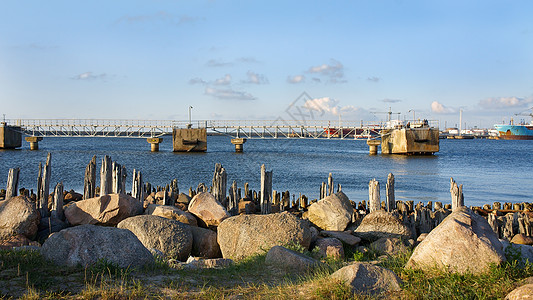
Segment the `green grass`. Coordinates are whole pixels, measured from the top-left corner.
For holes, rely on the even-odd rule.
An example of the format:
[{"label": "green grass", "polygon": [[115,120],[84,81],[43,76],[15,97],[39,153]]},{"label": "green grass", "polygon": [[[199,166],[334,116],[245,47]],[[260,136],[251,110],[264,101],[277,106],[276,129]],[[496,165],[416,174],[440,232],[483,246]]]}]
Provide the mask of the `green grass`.
[{"label": "green grass", "polygon": [[[347,263],[354,261],[374,260],[380,253],[370,252],[362,253],[355,251],[349,252],[346,261],[332,260],[325,260],[323,265],[305,274],[295,274],[269,266],[265,262],[265,254],[252,256],[237,262],[232,266],[222,269],[190,270],[189,269],[177,270],[172,268],[163,260],[157,260],[154,266],[138,269],[120,268],[103,260],[88,268],[74,268],[56,267],[45,261],[37,251],[23,251],[0,250],[0,281],[7,283],[16,290],[20,290],[20,294],[0,294],[0,299],[18,298],[26,299],[227,299],[235,297],[239,299],[369,299],[373,297],[353,295],[350,289],[340,282],[331,279],[329,275]],[[403,290],[399,293],[384,296],[384,298],[409,299],[501,299],[518,285],[521,279],[533,276],[533,265],[529,263],[518,263],[511,254],[510,261],[499,266],[492,266],[487,274],[480,275],[464,274],[453,274],[438,268],[424,271],[403,269],[411,253],[406,253],[390,257],[380,262],[381,266],[391,269],[404,281]],[[297,250],[313,257],[313,252]]]}]

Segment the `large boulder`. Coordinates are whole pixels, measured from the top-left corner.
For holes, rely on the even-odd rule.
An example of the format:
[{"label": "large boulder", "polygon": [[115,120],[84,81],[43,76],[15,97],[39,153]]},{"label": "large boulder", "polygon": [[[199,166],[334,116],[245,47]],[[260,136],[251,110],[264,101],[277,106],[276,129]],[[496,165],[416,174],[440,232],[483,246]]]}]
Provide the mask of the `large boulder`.
[{"label": "large boulder", "polygon": [[500,240],[501,244],[502,242],[504,252],[508,261],[512,261],[517,260],[519,265],[523,266],[527,263],[533,263],[533,247],[529,245],[517,244],[512,244],[505,240]]},{"label": "large boulder", "polygon": [[218,228],[218,241],[224,258],[240,259],[267,251],[274,246],[279,245],[286,245],[292,243],[297,243],[306,248],[310,247],[311,233],[307,222],[298,218],[287,212],[264,215],[241,215],[229,218],[223,221]]},{"label": "large boulder", "polygon": [[375,241],[370,244],[370,248],[377,251],[378,253],[392,256],[400,254],[409,252],[409,248],[403,243],[401,239],[397,238],[382,238]]},{"label": "large boulder", "polygon": [[408,268],[419,268],[421,269],[437,267],[446,267],[450,272],[479,274],[486,273],[489,269],[491,264],[500,264],[506,260],[502,244],[486,220],[466,207],[460,207],[454,211],[449,216],[445,218],[441,224],[431,231],[423,241],[415,248],[413,253],[406,266]]},{"label": "large boulder", "polygon": [[194,226],[197,226],[197,222],[195,217],[190,213],[182,210],[174,206],[163,205],[153,204],[149,204],[144,213],[144,214],[149,215],[153,215],[162,217],[178,221],[187,224]]},{"label": "large boulder", "polygon": [[5,249],[9,250],[15,248],[15,247],[30,246],[40,246],[38,242],[29,240],[26,236],[20,235],[15,235],[13,236],[8,237],[1,239],[0,240],[0,249]]},{"label": "large boulder", "polygon": [[75,202],[65,208],[65,216],[69,223],[73,225],[91,224],[96,225],[115,226],[121,221],[129,217],[142,214],[143,210],[142,203],[130,196],[125,194],[109,194],[101,196],[87,199]]},{"label": "large boulder", "polygon": [[354,246],[360,243],[362,239],[353,235],[348,231],[344,232],[345,231],[321,231],[320,234],[324,236],[327,236],[335,238],[346,244],[350,246]]},{"label": "large boulder", "polygon": [[230,216],[226,210],[214,197],[214,196],[207,192],[201,192],[192,198],[188,206],[188,211],[195,215],[205,223],[202,225],[213,226],[218,226],[222,221]]},{"label": "large boulder", "polygon": [[307,218],[314,224],[324,230],[339,231],[343,231],[352,220],[353,208],[347,196],[342,192],[338,192],[338,193],[331,195],[316,202],[308,207]]},{"label": "large boulder", "polygon": [[177,221],[157,216],[147,215],[140,215],[125,219],[117,225],[118,228],[127,229],[134,233],[135,235],[147,249],[155,249],[161,251],[165,256],[183,261],[186,260],[191,252],[193,243],[193,235],[189,226]]},{"label": "large boulder", "polygon": [[322,238],[315,241],[315,245],[318,250],[321,257],[325,258],[330,257],[336,259],[344,259],[344,250],[342,242],[336,238]]},{"label": "large boulder", "polygon": [[104,260],[115,265],[122,268],[149,265],[154,263],[153,257],[149,250],[145,248],[136,236],[131,231],[123,229],[90,225],[82,225],[65,229],[53,234],[46,240],[41,249],[42,255],[47,259],[58,265],[75,266],[79,265],[84,266],[89,266],[94,264],[100,260]]},{"label": "large boulder", "polygon": [[368,294],[372,295],[386,292],[399,291],[402,283],[401,279],[392,271],[388,269],[368,263],[357,262],[353,264],[346,266],[338,270],[331,275],[332,278],[343,282],[352,289],[353,293]]},{"label": "large boulder", "polygon": [[193,235],[193,244],[191,252],[191,256],[206,258],[218,258],[222,257],[221,251],[217,239],[217,233],[212,230],[194,226],[190,226],[191,231]]},{"label": "large boulder", "polygon": [[17,235],[21,235],[30,239],[34,238],[38,230],[38,225],[40,221],[40,214],[35,208],[30,198],[23,196],[17,196],[0,202],[0,239],[5,239]]},{"label": "large boulder", "polygon": [[505,300],[520,300],[533,299],[533,284],[525,284],[515,289],[508,294],[505,298]]},{"label": "large boulder", "polygon": [[285,269],[292,271],[301,272],[305,272],[319,265],[320,262],[310,257],[304,255],[300,253],[286,248],[281,246],[273,246],[268,252],[265,258],[265,262],[268,264]]},{"label": "large boulder", "polygon": [[381,210],[377,210],[365,216],[354,232],[355,235],[361,238],[372,242],[384,237],[402,238],[407,240],[411,235],[411,231],[408,226],[404,225],[400,220],[391,213]]}]

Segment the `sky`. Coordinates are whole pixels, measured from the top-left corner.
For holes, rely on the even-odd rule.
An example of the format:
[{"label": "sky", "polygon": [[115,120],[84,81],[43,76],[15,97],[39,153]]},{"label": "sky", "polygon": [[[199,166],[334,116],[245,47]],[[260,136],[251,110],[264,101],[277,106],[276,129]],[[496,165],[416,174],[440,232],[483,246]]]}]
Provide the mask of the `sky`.
[{"label": "sky", "polygon": [[31,118],[187,120],[190,105],[193,120],[269,120],[294,118],[294,107],[309,109],[307,118],[320,120],[369,121],[386,120],[389,107],[394,113],[393,118],[439,120],[441,128],[459,126],[459,111],[462,110],[463,127],[492,127],[494,123],[508,122],[510,118],[530,120],[527,116],[514,116],[533,108],[533,1],[392,1],[178,1],[83,1],[1,0],[0,5],[0,112],[7,119]]}]

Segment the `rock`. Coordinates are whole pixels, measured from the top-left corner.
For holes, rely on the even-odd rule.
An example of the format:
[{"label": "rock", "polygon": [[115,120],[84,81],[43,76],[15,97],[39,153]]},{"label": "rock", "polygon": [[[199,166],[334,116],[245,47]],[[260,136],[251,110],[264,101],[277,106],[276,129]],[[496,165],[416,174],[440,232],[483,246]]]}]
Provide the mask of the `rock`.
[{"label": "rock", "polygon": [[222,221],[230,216],[226,210],[210,193],[206,192],[201,192],[192,198],[191,202],[189,203],[188,210],[191,213],[195,215],[204,222],[208,226],[218,226]]},{"label": "rock", "polygon": [[13,247],[32,246],[39,246],[39,243],[34,241],[29,240],[26,236],[20,235],[16,235],[14,236],[10,236],[0,240],[0,249],[5,249],[9,250],[15,248]]},{"label": "rock", "polygon": [[314,267],[319,265],[319,261],[295,251],[286,248],[281,246],[273,246],[268,252],[264,261],[268,264],[285,269],[298,272],[306,272]]},{"label": "rock", "polygon": [[403,253],[408,253],[409,251],[408,247],[398,238],[382,238],[376,241],[375,241],[370,244],[370,248],[371,248],[377,251],[381,254],[385,254],[391,256],[397,255]]},{"label": "rock", "polygon": [[521,266],[525,265],[528,262],[533,264],[533,247],[529,245],[515,244],[511,244],[507,241],[501,241],[502,245],[503,245],[504,251],[506,258],[510,261],[517,260]]},{"label": "rock", "polygon": [[241,214],[252,214],[256,212],[256,204],[251,201],[243,201],[241,200],[238,204],[238,213]]},{"label": "rock", "polygon": [[399,291],[402,283],[401,279],[391,270],[368,263],[357,262],[351,265],[343,267],[331,275],[331,278],[342,281],[351,288],[354,293],[367,294],[373,295],[385,292]]},{"label": "rock", "polygon": [[176,201],[178,203],[182,203],[188,205],[190,203],[191,197],[183,193],[180,193]]},{"label": "rock", "polygon": [[34,238],[38,230],[38,225],[40,221],[40,213],[34,208],[34,204],[27,196],[17,196],[0,202],[0,239],[3,239],[18,235],[22,235],[30,239]]},{"label": "rock", "polygon": [[285,245],[291,243],[298,243],[308,250],[311,239],[311,234],[308,223],[287,212],[264,215],[241,215],[232,217],[225,220],[218,226],[218,241],[224,258],[240,259],[267,251],[272,247],[278,245]]},{"label": "rock", "polygon": [[193,244],[191,252],[191,256],[206,258],[218,258],[223,257],[217,239],[217,233],[212,230],[194,226],[190,226],[193,236]]},{"label": "rock", "polygon": [[59,232],[59,231],[68,227],[66,223],[66,222],[63,221],[59,219],[52,217],[48,217],[46,218],[42,218],[40,222],[38,227],[38,231],[36,239],[38,242],[43,243],[49,235],[55,232]]},{"label": "rock", "polygon": [[422,241],[427,237],[428,233],[423,233],[419,235],[416,241],[418,243],[422,242]]},{"label": "rock", "polygon": [[339,231],[343,231],[351,221],[353,212],[353,208],[347,196],[342,192],[338,192],[338,193],[331,195],[316,202],[309,206],[308,209],[307,218],[315,225],[324,230]]},{"label": "rock", "polygon": [[348,245],[353,246],[357,245],[361,240],[361,238],[355,236],[348,232],[340,231],[321,231],[321,235],[326,236],[333,237],[339,240]]},{"label": "rock", "polygon": [[230,259],[218,258],[205,259],[197,257],[189,257],[187,260],[186,265],[184,265],[185,268],[200,269],[220,269],[228,267],[234,264],[233,260]]},{"label": "rock", "polygon": [[46,240],[41,249],[43,257],[58,265],[75,266],[81,265],[85,267],[94,264],[100,260],[104,260],[115,265],[122,268],[149,265],[154,263],[153,257],[149,250],[145,248],[136,236],[129,230],[91,225],[83,225],[65,229],[53,234]]},{"label": "rock", "polygon": [[516,244],[529,245],[533,245],[533,237],[522,234],[517,234],[511,239],[511,243]]},{"label": "rock", "polygon": [[73,201],[79,201],[83,199],[83,195],[74,191],[70,190],[72,191],[66,193],[64,196],[64,203],[67,203]]},{"label": "rock", "polygon": [[319,250],[321,257],[326,258],[328,257],[336,259],[344,259],[344,249],[341,241],[336,238],[330,238],[332,237],[328,238],[321,238],[317,240],[315,244],[316,246]]},{"label": "rock", "polygon": [[153,215],[162,217],[182,222],[183,223],[188,224],[193,226],[197,226],[197,222],[195,217],[190,213],[184,211],[174,206],[169,206],[154,204],[149,204],[144,213],[146,215]]},{"label": "rock", "polygon": [[518,300],[529,299],[533,299],[533,284],[527,284],[519,287],[510,292],[505,298],[505,300]]},{"label": "rock", "polygon": [[317,242],[315,241],[318,239],[319,235],[319,230],[312,226],[310,226],[311,238],[311,243]]},{"label": "rock", "polygon": [[65,215],[68,221],[72,225],[78,225],[87,224],[112,226],[116,225],[121,221],[129,217],[141,214],[143,211],[142,203],[129,195],[121,194],[110,194],[102,196],[87,199],[76,202],[65,208]]},{"label": "rock", "polygon": [[466,207],[459,207],[443,220],[443,222],[430,232],[424,240],[415,248],[413,253],[406,266],[408,268],[421,268],[446,267],[450,272],[480,274],[488,272],[491,264],[499,264],[505,261],[505,257],[502,244],[486,220]]},{"label": "rock", "polygon": [[152,248],[159,250],[167,257],[185,261],[191,252],[193,244],[193,235],[189,226],[177,221],[157,216],[149,215],[140,215],[125,219],[117,225],[118,228],[127,229],[134,233],[144,246],[149,249]]},{"label": "rock", "polygon": [[404,238],[406,241],[411,235],[411,230],[396,217],[391,213],[382,210],[378,210],[367,215],[362,219],[361,223],[354,232],[354,235],[372,242],[384,237]]}]

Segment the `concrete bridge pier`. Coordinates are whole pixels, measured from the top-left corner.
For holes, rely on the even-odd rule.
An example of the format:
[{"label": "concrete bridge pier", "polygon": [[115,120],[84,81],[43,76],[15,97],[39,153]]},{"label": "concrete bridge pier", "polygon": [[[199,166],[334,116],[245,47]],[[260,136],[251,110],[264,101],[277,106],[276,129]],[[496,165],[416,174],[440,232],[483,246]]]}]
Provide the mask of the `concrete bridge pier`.
[{"label": "concrete bridge pier", "polygon": [[379,140],[373,140],[369,139],[367,140],[367,144],[369,147],[369,154],[372,155],[376,155],[378,151],[378,148],[377,148],[381,143],[381,141]]},{"label": "concrete bridge pier", "polygon": [[18,148],[22,146],[22,141],[21,128],[17,126],[9,126],[4,122],[0,122],[0,149],[13,149]]},{"label": "concrete bridge pier", "polygon": [[25,137],[25,140],[30,143],[30,150],[37,150],[39,149],[38,142],[43,140],[43,137],[37,136],[27,136],[29,137]]},{"label": "concrete bridge pier", "polygon": [[243,145],[246,141],[246,138],[233,138],[232,140],[231,138],[231,143],[235,145],[235,152],[238,153],[242,153],[243,151]]},{"label": "concrete bridge pier", "polygon": [[151,144],[151,152],[158,152],[159,150],[159,145],[163,140],[163,138],[147,138],[147,142]]}]

